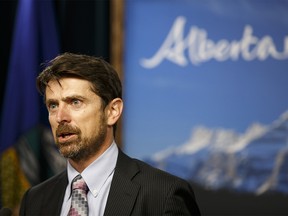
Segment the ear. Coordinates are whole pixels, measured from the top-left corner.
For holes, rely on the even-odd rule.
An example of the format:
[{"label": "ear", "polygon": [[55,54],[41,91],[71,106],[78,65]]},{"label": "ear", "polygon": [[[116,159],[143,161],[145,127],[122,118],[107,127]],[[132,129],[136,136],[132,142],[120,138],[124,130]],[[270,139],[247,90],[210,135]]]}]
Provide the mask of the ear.
[{"label": "ear", "polygon": [[106,109],[107,119],[107,124],[110,126],[114,125],[118,120],[120,117],[122,113],[123,107],[123,103],[122,99],[118,98],[115,98],[109,103]]}]

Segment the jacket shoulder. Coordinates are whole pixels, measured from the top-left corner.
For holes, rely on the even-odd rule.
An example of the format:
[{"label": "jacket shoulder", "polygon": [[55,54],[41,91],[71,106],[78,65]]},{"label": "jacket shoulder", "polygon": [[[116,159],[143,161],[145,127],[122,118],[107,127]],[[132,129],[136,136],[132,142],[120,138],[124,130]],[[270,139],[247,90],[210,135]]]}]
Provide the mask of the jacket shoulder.
[{"label": "jacket shoulder", "polygon": [[60,173],[41,183],[28,189],[25,193],[22,200],[20,210],[20,215],[59,215],[61,208],[64,195],[68,181],[67,176],[67,171],[62,171],[64,172]]},{"label": "jacket shoulder", "polygon": [[160,215],[165,214],[168,212],[179,215],[200,215],[199,209],[196,200],[193,190],[189,182],[181,178],[159,169],[154,167],[143,161],[137,159],[131,158],[124,154],[121,156],[121,167],[125,167],[125,171],[130,178],[131,182],[132,182],[140,187],[137,200],[135,204],[134,215]]},{"label": "jacket shoulder", "polygon": [[128,174],[133,182],[141,185],[142,189],[146,187],[150,190],[155,190],[162,194],[168,191],[173,185],[177,186],[181,186],[189,189],[194,194],[189,183],[185,180],[181,178],[159,169],[154,167],[147,163],[138,159],[132,158],[121,152],[119,156],[120,156],[118,162],[119,167],[117,167]]},{"label": "jacket shoulder", "polygon": [[52,177],[37,185],[30,188],[30,193],[35,192],[39,193],[39,192],[48,190],[52,190],[50,189],[53,188],[60,185],[58,184],[60,183],[62,187],[65,182],[67,186],[68,182],[67,172],[66,170]]}]

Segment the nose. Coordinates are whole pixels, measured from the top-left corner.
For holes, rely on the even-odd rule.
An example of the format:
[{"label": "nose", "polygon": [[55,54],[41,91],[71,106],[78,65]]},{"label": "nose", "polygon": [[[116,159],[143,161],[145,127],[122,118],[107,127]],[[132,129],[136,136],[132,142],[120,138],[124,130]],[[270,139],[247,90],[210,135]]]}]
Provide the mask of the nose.
[{"label": "nose", "polygon": [[57,123],[65,123],[63,122],[69,123],[71,120],[70,114],[68,109],[67,106],[63,105],[64,106],[59,106],[58,110],[57,111],[56,117]]}]

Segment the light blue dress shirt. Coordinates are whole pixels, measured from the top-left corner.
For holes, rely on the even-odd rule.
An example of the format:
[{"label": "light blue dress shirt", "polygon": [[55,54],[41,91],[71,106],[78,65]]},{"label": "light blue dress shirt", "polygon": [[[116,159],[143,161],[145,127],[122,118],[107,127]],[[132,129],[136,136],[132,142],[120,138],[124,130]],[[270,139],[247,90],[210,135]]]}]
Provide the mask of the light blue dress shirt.
[{"label": "light blue dress shirt", "polygon": [[[103,216],[109,192],[115,168],[118,155],[118,147],[114,141],[111,146],[98,158],[92,163],[80,174],[85,181],[89,189],[87,195],[89,211],[89,216]],[[71,205],[71,183],[74,178],[79,174],[68,162],[67,165],[68,178],[69,182],[67,186],[62,206],[61,212],[61,216],[67,216]]]}]

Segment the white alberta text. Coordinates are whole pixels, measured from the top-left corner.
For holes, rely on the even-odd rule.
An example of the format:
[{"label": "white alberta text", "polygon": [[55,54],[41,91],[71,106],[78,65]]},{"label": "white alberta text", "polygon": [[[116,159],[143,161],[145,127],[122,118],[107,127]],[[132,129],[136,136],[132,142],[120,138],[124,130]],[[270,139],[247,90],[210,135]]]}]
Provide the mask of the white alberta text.
[{"label": "white alberta text", "polygon": [[257,59],[263,61],[270,57],[277,60],[283,60],[288,59],[288,36],[285,36],[283,43],[283,50],[279,52],[271,36],[266,35],[260,38],[254,35],[253,34],[253,29],[251,25],[247,25],[244,27],[243,34],[240,40],[233,40],[221,39],[216,42],[208,38],[207,31],[196,26],[192,26],[189,30],[187,36],[184,35],[184,30],[186,22],[186,18],[182,16],[178,16],[175,20],[166,38],[160,47],[151,58],[144,58],[140,60],[141,66],[145,68],[154,68],[160,65],[165,60],[169,61],[179,66],[184,67],[188,65],[189,61],[194,65],[199,65],[202,63],[207,62],[213,59],[220,62],[231,60],[235,61],[242,57],[243,60],[250,61]]}]

